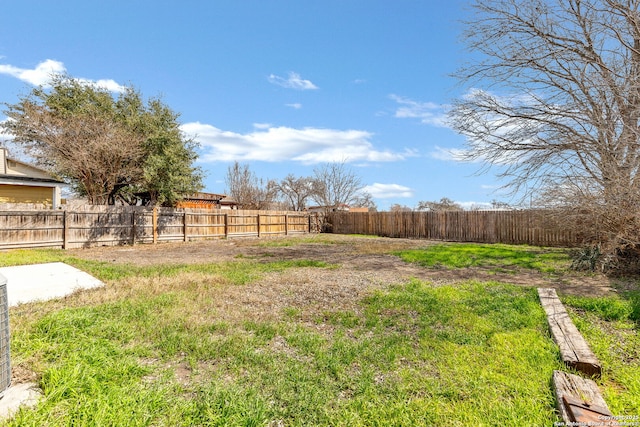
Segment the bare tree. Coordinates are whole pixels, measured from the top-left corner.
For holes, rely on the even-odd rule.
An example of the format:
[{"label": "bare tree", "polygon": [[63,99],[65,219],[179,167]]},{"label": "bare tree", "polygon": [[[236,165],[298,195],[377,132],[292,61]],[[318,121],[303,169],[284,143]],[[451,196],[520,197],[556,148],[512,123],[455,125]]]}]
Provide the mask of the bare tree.
[{"label": "bare tree", "polygon": [[420,201],[417,206],[415,210],[422,211],[436,211],[440,212],[445,211],[462,211],[463,207],[459,204],[448,198],[444,197],[437,201]]},{"label": "bare tree", "polygon": [[372,194],[363,190],[360,190],[359,194],[351,205],[351,207],[359,207],[368,208],[368,212],[377,212],[377,205],[373,199]]},{"label": "bare tree", "polygon": [[312,178],[308,177],[296,177],[292,174],[288,174],[283,180],[276,184],[276,189],[280,195],[284,198],[289,209],[296,211],[303,211],[306,207],[307,200],[313,195],[314,189],[314,183]]},{"label": "bare tree", "polygon": [[409,212],[413,211],[411,208],[405,205],[401,205],[396,203],[396,204],[391,205],[389,209],[390,212]]},{"label": "bare tree", "polygon": [[252,172],[247,164],[241,165],[236,161],[233,165],[229,166],[225,180],[227,187],[226,191],[230,197],[234,199],[242,209],[250,209],[259,210],[268,209],[274,201],[277,191],[275,182],[271,181],[265,181],[259,178]]},{"label": "bare tree", "polygon": [[343,205],[357,204],[363,195],[361,179],[343,162],[325,163],[314,169],[314,191],[311,197],[318,204],[328,209],[337,208]]},{"label": "bare tree", "polygon": [[637,253],[640,243],[640,142],[639,138],[640,108],[640,0],[474,0],[476,15],[468,25],[465,36],[467,44],[477,60],[458,72],[457,77],[471,88],[467,96],[455,102],[451,112],[451,122],[455,129],[467,137],[466,160],[482,161],[487,168],[497,166],[510,189],[524,197],[535,197],[539,206],[561,209],[557,218],[611,255],[617,255],[630,250]]}]

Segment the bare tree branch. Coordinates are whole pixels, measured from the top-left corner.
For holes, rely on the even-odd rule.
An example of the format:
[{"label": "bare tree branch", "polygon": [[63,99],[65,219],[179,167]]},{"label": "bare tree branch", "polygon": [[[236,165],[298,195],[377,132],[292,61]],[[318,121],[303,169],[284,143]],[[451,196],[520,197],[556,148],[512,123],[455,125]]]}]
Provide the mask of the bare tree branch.
[{"label": "bare tree branch", "polygon": [[362,186],[361,179],[351,170],[347,166],[345,162],[338,162],[324,164],[314,169],[314,177],[315,189],[312,198],[317,204],[326,208],[335,208],[344,205],[357,204],[362,196]]},{"label": "bare tree branch", "polygon": [[285,199],[289,209],[296,211],[303,211],[306,207],[307,200],[313,195],[315,189],[313,179],[309,177],[296,177],[292,174],[288,174],[283,180],[275,184],[275,187],[279,194]]},{"label": "bare tree branch", "polygon": [[269,209],[277,194],[277,189],[274,181],[269,181],[266,182],[258,177],[250,170],[249,165],[241,165],[236,161],[233,165],[229,166],[225,180],[227,187],[226,191],[230,197],[234,199],[242,209],[249,209],[260,210]]},{"label": "bare tree branch", "polygon": [[456,101],[451,111],[451,125],[467,138],[466,160],[482,161],[485,168],[495,167],[514,193],[528,198],[535,196],[539,206],[564,208],[562,216],[568,227],[572,220],[575,227],[598,226],[600,230],[589,238],[615,252],[640,247],[640,219],[635,213],[640,205],[640,134],[640,27],[639,0],[475,0],[476,14],[466,29],[465,39],[469,48],[478,53],[477,60],[457,72],[457,78],[470,88],[468,95]]}]

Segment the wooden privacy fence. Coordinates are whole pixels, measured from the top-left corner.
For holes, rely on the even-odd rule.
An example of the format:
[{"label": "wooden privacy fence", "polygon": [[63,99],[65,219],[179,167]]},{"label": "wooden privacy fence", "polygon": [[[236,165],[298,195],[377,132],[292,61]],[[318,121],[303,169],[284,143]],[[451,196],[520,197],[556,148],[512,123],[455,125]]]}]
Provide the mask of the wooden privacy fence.
[{"label": "wooden privacy fence", "polygon": [[242,237],[306,233],[315,228],[316,217],[304,212],[230,210],[222,211],[162,208],[90,206],[78,211],[48,211],[44,210],[22,211],[0,211],[0,249],[44,247],[59,247],[66,248],[143,243],[149,243],[235,237]]},{"label": "wooden privacy fence", "polygon": [[358,234],[464,242],[527,244],[539,246],[555,246],[570,247],[580,243],[579,238],[573,231],[554,225],[550,217],[542,211],[524,210],[520,211],[458,211],[436,212],[370,212],[366,213],[350,212],[330,212],[327,218],[333,233],[346,234]]}]

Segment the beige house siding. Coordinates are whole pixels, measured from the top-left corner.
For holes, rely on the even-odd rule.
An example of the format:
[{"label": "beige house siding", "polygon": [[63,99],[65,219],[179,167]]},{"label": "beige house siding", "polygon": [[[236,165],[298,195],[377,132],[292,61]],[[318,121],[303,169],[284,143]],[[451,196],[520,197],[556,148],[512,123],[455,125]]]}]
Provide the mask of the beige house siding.
[{"label": "beige house siding", "polygon": [[37,167],[28,164],[8,157],[6,148],[0,147],[0,203],[16,203],[39,204],[55,209],[60,208],[62,187],[64,182],[57,180],[46,171]]},{"label": "beige house siding", "polygon": [[52,179],[52,176],[45,171],[22,162],[10,159],[6,159],[6,174],[10,176],[19,176],[35,178],[44,179]]},{"label": "beige house siding", "polygon": [[7,174],[7,164],[6,160],[7,150],[4,148],[0,148],[0,174]]},{"label": "beige house siding", "polygon": [[19,203],[42,204],[50,207],[53,205],[55,194],[55,189],[51,187],[47,187],[26,185],[0,185],[0,203]]}]

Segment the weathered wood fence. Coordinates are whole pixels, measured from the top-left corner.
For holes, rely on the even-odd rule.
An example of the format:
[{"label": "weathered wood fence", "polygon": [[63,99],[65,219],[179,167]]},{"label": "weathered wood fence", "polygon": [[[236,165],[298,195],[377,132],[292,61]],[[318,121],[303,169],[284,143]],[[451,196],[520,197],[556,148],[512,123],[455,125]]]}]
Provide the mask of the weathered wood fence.
[{"label": "weathered wood fence", "polygon": [[[0,211],[0,249],[39,247],[59,247],[66,248],[194,240],[251,236],[284,235],[319,231],[321,216],[304,212],[232,210],[211,210],[129,207],[88,206],[81,209],[55,211],[43,210]],[[580,244],[580,238],[575,231],[557,226],[540,211],[518,211],[405,212],[333,212],[326,215],[330,232],[341,234],[358,234],[464,242],[526,244],[542,246],[575,246]]]},{"label": "weathered wood fence", "polygon": [[304,212],[230,210],[206,210],[161,208],[92,206],[77,210],[52,211],[48,210],[13,211],[0,211],[0,249],[44,247],[57,247],[66,248],[177,241],[186,241],[217,238],[280,235],[307,233],[314,229],[316,217]]},{"label": "weathered wood fence", "polygon": [[580,238],[574,231],[555,225],[551,217],[542,211],[524,210],[520,211],[465,211],[431,212],[371,212],[367,213],[351,212],[332,212],[328,214],[329,227],[333,233],[344,234],[357,234],[463,242],[526,244],[541,246],[571,247],[580,243]]}]

